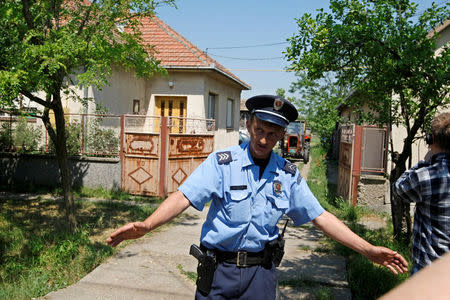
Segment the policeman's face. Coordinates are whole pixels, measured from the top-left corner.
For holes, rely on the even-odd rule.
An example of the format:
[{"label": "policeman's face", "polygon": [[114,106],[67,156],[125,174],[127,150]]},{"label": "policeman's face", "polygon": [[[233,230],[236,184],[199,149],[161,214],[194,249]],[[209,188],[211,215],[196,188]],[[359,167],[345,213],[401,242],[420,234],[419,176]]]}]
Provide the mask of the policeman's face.
[{"label": "policeman's face", "polygon": [[285,130],[281,127],[272,123],[261,120],[254,116],[251,120],[247,120],[247,128],[250,135],[250,152],[253,158],[260,159],[265,159],[270,155],[273,148],[280,139],[284,136]]}]

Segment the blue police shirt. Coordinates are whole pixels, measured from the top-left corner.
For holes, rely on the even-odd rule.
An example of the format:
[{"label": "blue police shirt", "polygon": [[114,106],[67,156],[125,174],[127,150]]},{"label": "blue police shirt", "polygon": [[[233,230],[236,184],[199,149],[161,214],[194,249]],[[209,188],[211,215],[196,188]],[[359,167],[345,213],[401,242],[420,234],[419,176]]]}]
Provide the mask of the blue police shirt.
[{"label": "blue police shirt", "polygon": [[298,226],[310,221],[322,214],[324,210],[311,192],[306,183],[301,177],[297,168],[278,155],[273,152],[261,178],[259,178],[259,166],[255,165],[249,151],[249,142],[220,151],[212,153],[186,180],[179,189],[197,210],[202,210],[205,204],[212,200],[206,221],[203,225],[200,239],[202,244],[209,248],[214,248],[224,251],[234,251],[245,250],[251,252],[257,252],[263,250],[267,242],[275,239],[278,235],[277,223],[285,212],[294,222]]}]

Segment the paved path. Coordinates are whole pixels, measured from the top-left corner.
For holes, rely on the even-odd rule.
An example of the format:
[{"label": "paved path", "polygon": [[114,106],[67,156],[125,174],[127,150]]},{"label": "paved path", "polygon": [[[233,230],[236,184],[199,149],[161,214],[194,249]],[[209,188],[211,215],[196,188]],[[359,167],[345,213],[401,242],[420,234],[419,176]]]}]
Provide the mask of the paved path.
[{"label": "paved path", "polygon": [[[78,282],[64,289],[46,295],[43,299],[193,299],[195,292],[195,284],[184,272],[196,272],[196,260],[188,254],[190,245],[198,242],[202,223],[206,217],[206,209],[201,213],[190,207],[183,216],[177,219],[173,225],[166,226],[161,230],[139,240],[125,247],[116,255],[108,260]],[[319,241],[323,235],[311,224],[297,228],[288,225],[285,235],[286,241],[286,254],[279,268],[280,294],[280,299],[313,299],[318,289],[326,287],[335,299],[351,299],[351,293],[346,280],[346,265],[343,257],[318,253],[311,251],[319,246]],[[280,228],[284,225],[284,221],[280,221]],[[288,286],[282,284],[292,283]]]}]

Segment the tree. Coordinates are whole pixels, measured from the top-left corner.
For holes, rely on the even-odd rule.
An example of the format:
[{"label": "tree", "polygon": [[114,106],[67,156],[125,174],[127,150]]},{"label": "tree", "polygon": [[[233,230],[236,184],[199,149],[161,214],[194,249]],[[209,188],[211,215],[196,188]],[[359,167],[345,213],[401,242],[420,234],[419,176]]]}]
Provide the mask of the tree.
[{"label": "tree", "polygon": [[291,83],[289,92],[293,93],[295,92],[299,93],[301,97],[295,100],[295,104],[298,108],[300,113],[308,120],[309,125],[319,136],[328,148],[330,142],[330,138],[339,119],[337,107],[347,95],[349,91],[348,86],[341,86],[336,83],[334,77],[330,74],[326,74],[323,79],[317,80],[310,79],[304,71],[298,71],[296,74],[298,81]]},{"label": "tree", "polygon": [[[64,97],[72,94],[71,89],[74,85],[83,86],[93,85],[99,88],[106,84],[114,66],[121,67],[128,71],[133,70],[138,77],[149,77],[157,72],[164,73],[164,69],[159,66],[159,62],[152,55],[152,48],[142,42],[139,26],[141,17],[151,17],[158,5],[166,4],[172,5],[174,0],[125,0],[121,1],[109,0],[93,1],[47,0],[36,1],[24,0],[0,0],[0,106],[11,109],[17,109],[15,100],[19,95],[23,95],[40,105],[42,109],[38,115],[42,120],[55,148],[64,195],[64,201],[68,227],[73,232],[77,226],[72,191],[72,180],[67,157],[65,121],[63,107],[61,101]],[[55,125],[50,122],[50,113],[54,113]]]},{"label": "tree", "polygon": [[[376,124],[400,125],[405,128],[406,136],[402,150],[397,157],[392,157],[395,165],[390,174],[391,185],[406,169],[406,164],[411,157],[411,144],[420,137],[437,108],[449,106],[449,45],[444,46],[439,55],[435,55],[437,35],[428,34],[430,30],[441,24],[449,15],[448,3],[440,7],[434,4],[416,18],[418,6],[408,0],[331,0],[329,13],[321,9],[314,18],[308,13],[297,20],[299,30],[291,39],[286,55],[294,70],[305,70],[310,79],[323,78],[327,72],[335,72],[338,84],[342,85],[349,84],[362,95],[366,95],[363,100],[359,97],[351,97],[349,105],[358,108],[365,102],[376,114],[363,116],[364,120]],[[410,227],[409,204],[403,203],[394,196],[391,200],[394,234],[397,239],[409,241],[410,236]]]}]

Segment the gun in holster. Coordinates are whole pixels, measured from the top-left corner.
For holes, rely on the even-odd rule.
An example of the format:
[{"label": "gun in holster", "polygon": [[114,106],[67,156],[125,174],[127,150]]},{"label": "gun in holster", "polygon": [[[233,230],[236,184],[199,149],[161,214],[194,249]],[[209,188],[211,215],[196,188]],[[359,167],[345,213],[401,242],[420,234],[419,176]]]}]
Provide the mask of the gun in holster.
[{"label": "gun in holster", "polygon": [[277,239],[271,241],[266,244],[265,249],[265,261],[268,263],[274,262],[273,263],[277,268],[279,266],[281,262],[285,252],[284,250],[285,244],[284,233],[289,220],[286,220],[286,222],[283,229],[281,234],[277,237]]},{"label": "gun in holster", "polygon": [[217,262],[216,257],[213,251],[207,249],[203,251],[201,248],[194,244],[192,244],[190,248],[190,255],[194,256],[198,260],[197,273],[197,277],[196,284],[199,291],[206,295],[210,292],[215,271],[217,266]]}]

